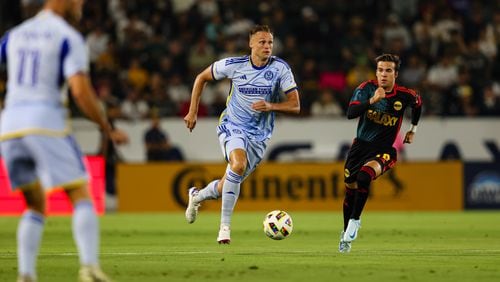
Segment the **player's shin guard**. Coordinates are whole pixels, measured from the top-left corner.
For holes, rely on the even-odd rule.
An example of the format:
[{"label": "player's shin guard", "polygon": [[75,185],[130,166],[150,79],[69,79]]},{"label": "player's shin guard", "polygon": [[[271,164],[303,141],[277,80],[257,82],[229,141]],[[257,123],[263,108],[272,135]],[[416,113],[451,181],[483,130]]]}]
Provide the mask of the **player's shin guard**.
[{"label": "player's shin guard", "polygon": [[222,193],[222,203],[221,220],[221,224],[229,226],[231,222],[231,217],[237,200],[240,192],[240,185],[243,178],[242,176],[237,174],[231,170],[228,165],[226,172],[226,178],[223,184]]},{"label": "player's shin guard", "polygon": [[99,232],[98,221],[92,202],[88,200],[81,200],[75,204],[72,224],[73,230],[73,235],[78,249],[81,265],[94,266],[98,265]]},{"label": "player's shin guard", "polygon": [[345,197],[343,203],[343,207],[344,227],[344,231],[346,230],[348,223],[349,220],[353,211],[354,201],[355,197],[356,189],[351,189],[347,187],[346,188],[345,193]]},{"label": "player's shin guard", "polygon": [[357,175],[357,182],[358,188],[356,192],[353,209],[351,216],[351,218],[358,220],[359,219],[368,198],[369,194],[370,186],[371,182],[375,177],[375,172],[372,167],[367,166],[363,166],[360,170]]},{"label": "player's shin guard", "polygon": [[36,277],[36,262],[40,244],[44,226],[44,216],[41,214],[31,210],[27,210],[23,215],[19,223],[17,231],[18,257],[18,271],[20,276],[32,277],[32,278]]}]

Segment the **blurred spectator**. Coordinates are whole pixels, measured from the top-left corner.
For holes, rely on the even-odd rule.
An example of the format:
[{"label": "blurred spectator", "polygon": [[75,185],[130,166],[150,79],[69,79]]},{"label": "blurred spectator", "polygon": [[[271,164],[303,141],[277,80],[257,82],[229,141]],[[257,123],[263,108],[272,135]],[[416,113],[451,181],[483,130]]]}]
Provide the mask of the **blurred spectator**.
[{"label": "blurred spectator", "polygon": [[384,37],[386,46],[389,46],[392,41],[397,40],[401,41],[405,50],[410,48],[412,43],[412,38],[411,40],[410,33],[406,26],[401,23],[399,18],[396,14],[392,14],[387,17],[387,24],[384,30]]},{"label": "blurred spectator", "polygon": [[[301,104],[305,109],[309,109],[314,100],[318,97],[319,91],[319,84],[318,82],[319,72],[316,61],[311,58],[309,58],[304,61],[304,64],[301,69],[299,75],[301,78],[300,84],[302,85],[301,90],[302,95],[301,96]],[[306,114],[309,112],[306,110],[305,113]]]},{"label": "blurred spectator", "polygon": [[173,74],[175,75],[171,76],[167,87],[167,92],[168,90],[169,95],[174,102],[180,104],[186,101],[186,100],[189,101],[191,93],[190,90],[187,85],[183,83],[181,75],[177,74]]},{"label": "blurred spectator", "polygon": [[368,63],[368,59],[364,56],[359,56],[356,61],[356,65],[348,71],[346,79],[349,90],[350,91],[354,90],[357,86],[363,82],[368,80],[372,80],[376,78],[372,67]]},{"label": "blurred spectator", "polygon": [[462,63],[468,70],[472,81],[480,86],[484,86],[489,81],[489,77],[490,67],[488,58],[479,49],[479,45],[477,40],[471,40],[468,44],[468,48],[466,53],[461,56]]},{"label": "blurred spectator", "polygon": [[[484,90],[483,95],[483,99],[479,100],[481,101],[480,108],[480,115],[485,116],[499,116],[500,114],[500,86],[498,83],[494,84],[495,83],[491,83],[485,87]],[[498,93],[495,93],[495,86],[498,90]]]},{"label": "blurred spectator", "polygon": [[147,70],[143,68],[138,58],[132,58],[129,67],[127,71],[127,82],[134,88],[138,90],[143,90],[148,82],[149,77],[148,74]]},{"label": "blurred spectator", "polygon": [[153,114],[151,121],[151,126],[146,132],[144,136],[144,140],[146,148],[147,161],[180,161],[184,160],[183,154],[178,147],[172,145],[167,135],[164,131],[160,126],[160,119],[157,114]]},{"label": "blurred spectator", "polygon": [[208,44],[206,37],[202,36],[198,38],[198,39],[195,45],[191,47],[188,60],[190,69],[192,76],[200,72],[208,66],[214,61],[216,57],[214,49]]},{"label": "blurred spectator", "polygon": [[149,116],[149,107],[147,103],[141,97],[140,92],[136,89],[130,88],[127,95],[125,100],[121,104],[121,117],[127,120],[134,121],[140,120],[145,118]]},{"label": "blurred spectator", "polygon": [[213,0],[198,0],[197,3],[198,12],[204,19],[208,19],[213,17],[219,14],[219,7],[217,1]]},{"label": "blurred spectator", "polygon": [[150,111],[154,111],[158,115],[162,117],[170,116],[174,116],[178,113],[179,104],[171,100],[165,88],[157,88],[155,89],[151,89],[151,93],[149,93],[148,98],[148,102],[150,107]]},{"label": "blurred spectator", "polygon": [[427,107],[427,111],[433,114],[437,114],[442,112],[444,105],[445,98],[443,96],[449,92],[451,86],[458,81],[458,67],[452,60],[448,55],[444,55],[439,61],[436,65],[431,66],[426,77],[429,88],[427,90],[427,99],[430,100]]},{"label": "blurred spectator", "polygon": [[319,96],[317,100],[313,102],[311,109],[311,116],[318,117],[339,117],[343,115],[343,111],[335,99],[334,95],[332,91],[328,89],[324,89]]},{"label": "blurred spectator", "polygon": [[432,11],[427,10],[422,12],[421,16],[413,25],[413,32],[414,38],[417,44],[423,44],[428,45],[431,50],[433,50],[433,54],[437,53],[437,49],[439,41],[439,32],[437,26],[435,25],[434,14]]},{"label": "blurred spectator", "polygon": [[355,65],[355,59],[360,56],[366,55],[367,49],[370,45],[367,37],[364,32],[365,22],[363,18],[357,16],[350,18],[349,25],[349,31],[346,35],[342,42],[341,51],[342,49],[342,59],[344,62],[343,66],[343,70],[346,71]]},{"label": "blurred spectator", "polygon": [[399,79],[402,85],[404,85],[410,88],[417,88],[417,89],[422,87],[421,83],[425,78],[426,72],[426,68],[425,63],[421,61],[417,55],[413,54],[408,59],[404,68],[400,71],[399,75]]},{"label": "blurred spectator", "polygon": [[445,94],[445,99],[443,102],[443,112],[445,115],[458,116],[472,116],[477,115],[478,110],[475,104],[478,98],[478,94],[476,89],[471,81],[471,78],[469,72],[466,68],[462,68],[459,72],[458,79],[457,83],[450,88],[449,94]]},{"label": "blurred spectator", "polygon": [[[284,59],[295,69],[298,86],[303,92],[301,108],[303,115],[309,115],[313,103],[319,96],[319,88],[329,87],[337,94],[340,105],[344,108],[349,99],[345,94],[365,72],[364,68],[373,69],[371,61],[377,54],[391,52],[400,55],[404,67],[399,75],[405,85],[421,89],[422,97],[426,100],[425,115],[447,115],[452,113],[441,107],[440,100],[450,94],[451,86],[457,84],[459,66],[467,66],[474,89],[471,101],[480,115],[484,107],[481,94],[488,92],[485,88],[500,77],[500,57],[497,52],[500,45],[500,11],[497,1],[448,0],[444,1],[413,0],[365,1],[260,1],[256,2],[216,0],[176,1],[169,0],[157,1],[92,0],[84,3],[85,20],[77,26],[85,36],[90,52],[91,74],[95,82],[103,77],[109,80],[111,97],[103,96],[105,104],[126,102],[125,91],[131,85],[137,89],[151,107],[157,109],[162,116],[178,114],[183,102],[196,73],[207,66],[216,58],[238,56],[248,49],[247,32],[256,23],[269,24],[276,32],[274,43],[275,54]],[[0,1],[0,30],[2,34],[25,16],[36,13],[43,0]],[[209,115],[216,115],[228,94],[212,91],[213,95],[203,95],[203,102]],[[150,87],[150,75],[157,72],[167,82],[162,89]],[[5,78],[0,74],[0,86],[5,84]],[[466,115],[462,110],[453,115]],[[359,63],[368,58],[368,65]]]},{"label": "blurred spectator", "polygon": [[94,30],[90,32],[87,36],[86,41],[88,47],[89,53],[89,58],[91,63],[95,63],[100,56],[107,50],[108,46],[109,39],[109,35],[103,32],[102,27],[98,26],[96,26]]}]

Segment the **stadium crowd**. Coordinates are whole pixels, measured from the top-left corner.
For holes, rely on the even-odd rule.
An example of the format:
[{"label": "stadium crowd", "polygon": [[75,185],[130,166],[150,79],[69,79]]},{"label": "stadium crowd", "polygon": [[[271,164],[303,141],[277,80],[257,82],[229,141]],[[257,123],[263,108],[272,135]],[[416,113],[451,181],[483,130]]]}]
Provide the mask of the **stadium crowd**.
[{"label": "stadium crowd", "polygon": [[[153,114],[163,117],[176,116],[183,117],[188,110],[192,83],[195,75],[218,58],[248,54],[248,32],[256,23],[269,25],[274,31],[274,54],[288,61],[294,71],[301,94],[302,116],[340,116],[344,114],[353,89],[366,79],[374,79],[375,57],[384,52],[399,54],[403,60],[397,83],[419,90],[424,101],[424,116],[500,116],[500,15],[500,0],[355,0],[319,0],[315,1],[289,0],[234,1],[228,0],[89,0],[85,3],[83,21],[77,25],[86,38],[91,60],[91,74],[97,94],[110,117],[131,120],[145,119]],[[0,5],[0,30],[2,34],[10,27],[34,13],[42,0],[3,1]],[[229,87],[227,80],[207,86],[200,105],[199,117],[216,116],[224,109]],[[0,94],[5,95],[5,71],[0,76]],[[80,114],[74,109],[74,116]]]}]

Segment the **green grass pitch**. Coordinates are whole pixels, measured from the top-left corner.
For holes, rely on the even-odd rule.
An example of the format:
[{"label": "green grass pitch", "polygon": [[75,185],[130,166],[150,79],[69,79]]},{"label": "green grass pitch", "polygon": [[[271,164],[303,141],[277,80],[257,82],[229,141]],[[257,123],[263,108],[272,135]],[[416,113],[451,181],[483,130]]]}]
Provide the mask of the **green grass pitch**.
[{"label": "green grass pitch", "polygon": [[[366,211],[363,217],[359,237],[353,244],[351,254],[340,254],[337,250],[338,239],[341,226],[341,214],[337,212],[310,213],[289,211],[294,221],[294,231],[290,237],[282,241],[274,241],[266,237],[262,231],[262,221],[266,211],[255,213],[236,212],[233,218],[232,242],[230,246],[216,244],[219,214],[213,213],[201,213],[196,223],[186,224],[182,213],[150,214],[110,214],[101,218],[101,263],[104,270],[116,281],[236,281],[240,282],[249,281],[349,281],[450,281],[454,282],[471,281],[478,282],[500,281],[500,212],[396,212],[386,213]],[[38,281],[77,281],[78,260],[71,234],[70,217],[50,217],[47,221],[38,263]],[[18,217],[0,217],[0,281],[16,281],[16,250],[15,233]]]}]

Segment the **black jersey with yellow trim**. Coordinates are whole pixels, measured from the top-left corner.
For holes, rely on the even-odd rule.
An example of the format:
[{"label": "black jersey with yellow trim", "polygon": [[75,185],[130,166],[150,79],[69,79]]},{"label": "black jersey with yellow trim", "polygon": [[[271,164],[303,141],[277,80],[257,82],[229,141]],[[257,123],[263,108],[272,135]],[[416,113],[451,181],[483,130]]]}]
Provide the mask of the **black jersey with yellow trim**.
[{"label": "black jersey with yellow trim", "polygon": [[[386,97],[374,104],[368,106],[366,110],[359,118],[357,130],[357,138],[364,141],[369,142],[374,146],[379,147],[388,147],[392,146],[399,132],[404,117],[404,113],[407,107],[416,108],[421,107],[422,103],[420,96],[415,90],[395,84],[391,93],[386,93]],[[355,90],[349,106],[366,102],[373,96],[378,86],[378,82],[374,80],[362,82]]]}]

